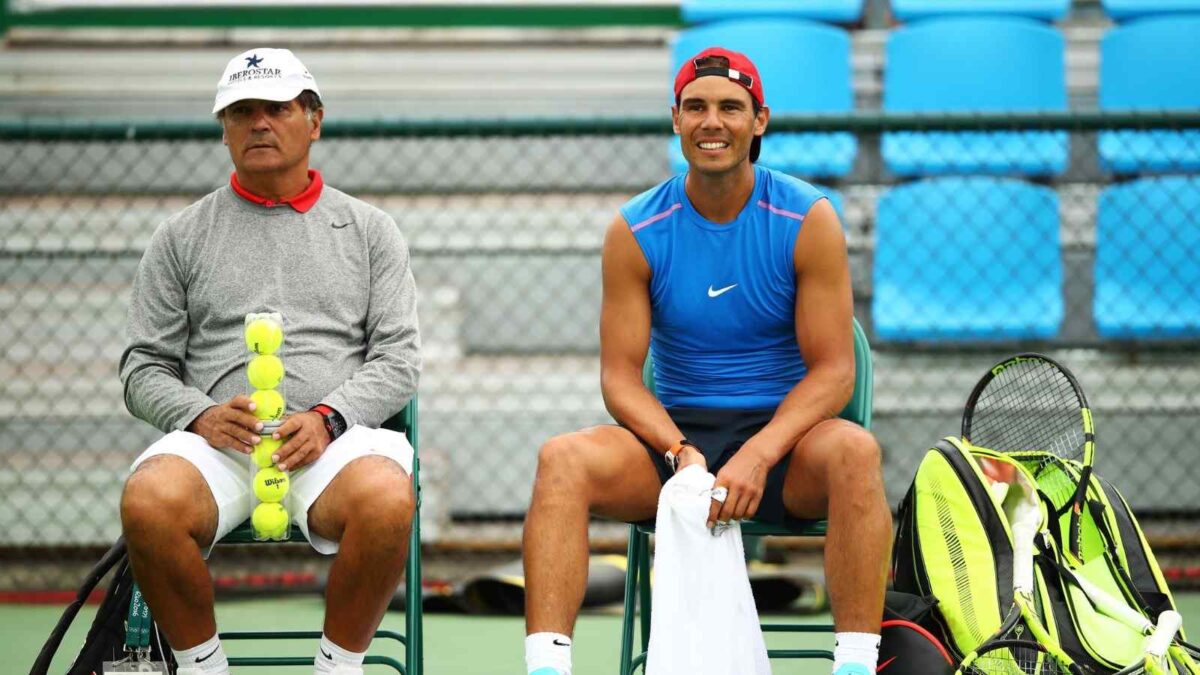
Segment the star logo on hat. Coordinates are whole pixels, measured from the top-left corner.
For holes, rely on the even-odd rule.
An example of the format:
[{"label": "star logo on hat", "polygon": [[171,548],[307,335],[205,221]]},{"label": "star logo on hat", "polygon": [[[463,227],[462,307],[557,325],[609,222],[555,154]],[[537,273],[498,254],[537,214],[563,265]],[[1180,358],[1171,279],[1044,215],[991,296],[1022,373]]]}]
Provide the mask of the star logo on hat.
[{"label": "star logo on hat", "polygon": [[263,59],[254,54],[249,57],[244,57],[247,62],[247,67],[252,68],[259,67]]}]

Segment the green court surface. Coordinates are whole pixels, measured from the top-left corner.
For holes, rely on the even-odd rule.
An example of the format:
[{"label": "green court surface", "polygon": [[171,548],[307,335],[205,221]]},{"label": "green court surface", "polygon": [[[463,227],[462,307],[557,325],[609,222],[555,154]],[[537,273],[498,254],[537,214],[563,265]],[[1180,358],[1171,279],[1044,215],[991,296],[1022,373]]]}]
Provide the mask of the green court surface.
[{"label": "green court surface", "polygon": [[[434,614],[425,616],[426,672],[432,675],[523,675],[523,621],[518,617],[487,617]],[[324,602],[318,598],[290,598],[229,601],[218,603],[218,619],[223,630],[320,629]],[[12,672],[26,672],[62,609],[56,606],[0,605],[0,639],[5,647],[5,662],[17,667]],[[579,619],[575,637],[574,670],[578,675],[617,674],[621,617],[615,614],[587,614]],[[65,640],[52,672],[64,672],[70,656],[78,649],[95,608],[89,605],[82,612]],[[779,675],[824,675],[830,671],[826,661],[773,661],[773,672]],[[768,634],[768,645],[773,648],[811,646],[827,647],[832,641],[831,636],[792,636]],[[1177,596],[1186,626],[1200,632],[1200,593]],[[317,647],[310,641],[275,643],[282,655],[311,656]],[[265,655],[263,643],[228,642],[225,649],[231,656]],[[275,675],[306,675],[312,672],[310,667],[240,668],[237,673],[259,672]],[[403,630],[403,615],[391,611],[385,619],[384,628]],[[394,673],[393,669],[378,666],[366,668],[366,675]],[[403,658],[399,645],[393,643],[380,652]],[[821,623],[829,620],[828,616],[804,617],[798,621]],[[785,621],[793,617],[769,616],[768,620]]]}]

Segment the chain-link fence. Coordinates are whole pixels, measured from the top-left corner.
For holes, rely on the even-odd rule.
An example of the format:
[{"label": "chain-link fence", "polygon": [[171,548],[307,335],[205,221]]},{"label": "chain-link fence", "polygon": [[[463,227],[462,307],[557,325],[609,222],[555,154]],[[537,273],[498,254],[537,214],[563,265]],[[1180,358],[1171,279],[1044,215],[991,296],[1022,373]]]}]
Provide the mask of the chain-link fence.
[{"label": "chain-link fence", "polygon": [[[1053,115],[931,117],[870,115],[774,120],[763,151],[789,133],[854,133],[858,145],[848,175],[810,178],[829,189],[847,230],[857,314],[872,340],[875,362],[875,430],[884,446],[888,495],[897,501],[928,444],[958,430],[962,405],[977,376],[1003,356],[1027,348],[1051,353],[1074,370],[1092,399],[1098,434],[1097,469],[1115,480],[1143,516],[1172,516],[1171,536],[1200,541],[1200,241],[1200,114],[1143,115],[1057,114]],[[312,157],[328,183],[382,208],[394,217],[412,248],[426,363],[420,387],[424,490],[423,530],[429,542],[444,546],[516,543],[540,446],[550,435],[609,421],[600,396],[598,371],[599,251],[604,229],[623,201],[669,175],[667,120],[546,121],[328,123]],[[104,543],[118,535],[118,495],[130,461],[160,434],[126,413],[116,372],[130,283],[143,250],[158,222],[227,181],[232,167],[214,123],[193,125],[15,125],[0,131],[0,548],[67,547]]]}]

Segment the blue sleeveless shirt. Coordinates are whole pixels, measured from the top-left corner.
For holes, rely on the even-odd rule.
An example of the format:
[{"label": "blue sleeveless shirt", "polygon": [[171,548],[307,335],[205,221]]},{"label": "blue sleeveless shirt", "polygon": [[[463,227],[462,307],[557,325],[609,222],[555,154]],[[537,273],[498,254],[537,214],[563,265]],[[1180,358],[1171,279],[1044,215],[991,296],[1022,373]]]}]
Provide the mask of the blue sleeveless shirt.
[{"label": "blue sleeveless shirt", "polygon": [[734,408],[751,409],[775,408],[807,372],[795,334],[796,276],[794,262],[795,244],[806,213],[824,195],[808,183],[770,169],[756,166],[753,193],[735,220],[724,225],[707,221],[694,209],[684,191],[684,175],[676,176],[630,200],[620,210],[650,266],[651,346],[658,397],[666,407]]}]

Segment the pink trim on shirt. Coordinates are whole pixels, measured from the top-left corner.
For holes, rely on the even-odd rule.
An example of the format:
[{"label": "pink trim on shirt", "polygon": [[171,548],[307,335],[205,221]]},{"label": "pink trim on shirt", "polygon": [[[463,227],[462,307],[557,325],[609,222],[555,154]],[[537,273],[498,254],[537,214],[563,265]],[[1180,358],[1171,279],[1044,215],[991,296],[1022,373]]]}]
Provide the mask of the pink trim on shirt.
[{"label": "pink trim on shirt", "polygon": [[765,208],[772,213],[800,221],[804,219],[804,215],[793,212],[775,207],[760,199],[756,204],[760,207]]},{"label": "pink trim on shirt", "polygon": [[636,232],[658,221],[668,217],[675,211],[683,207],[681,203],[675,203],[665,211],[650,217],[636,224],[631,226],[631,232]]}]

